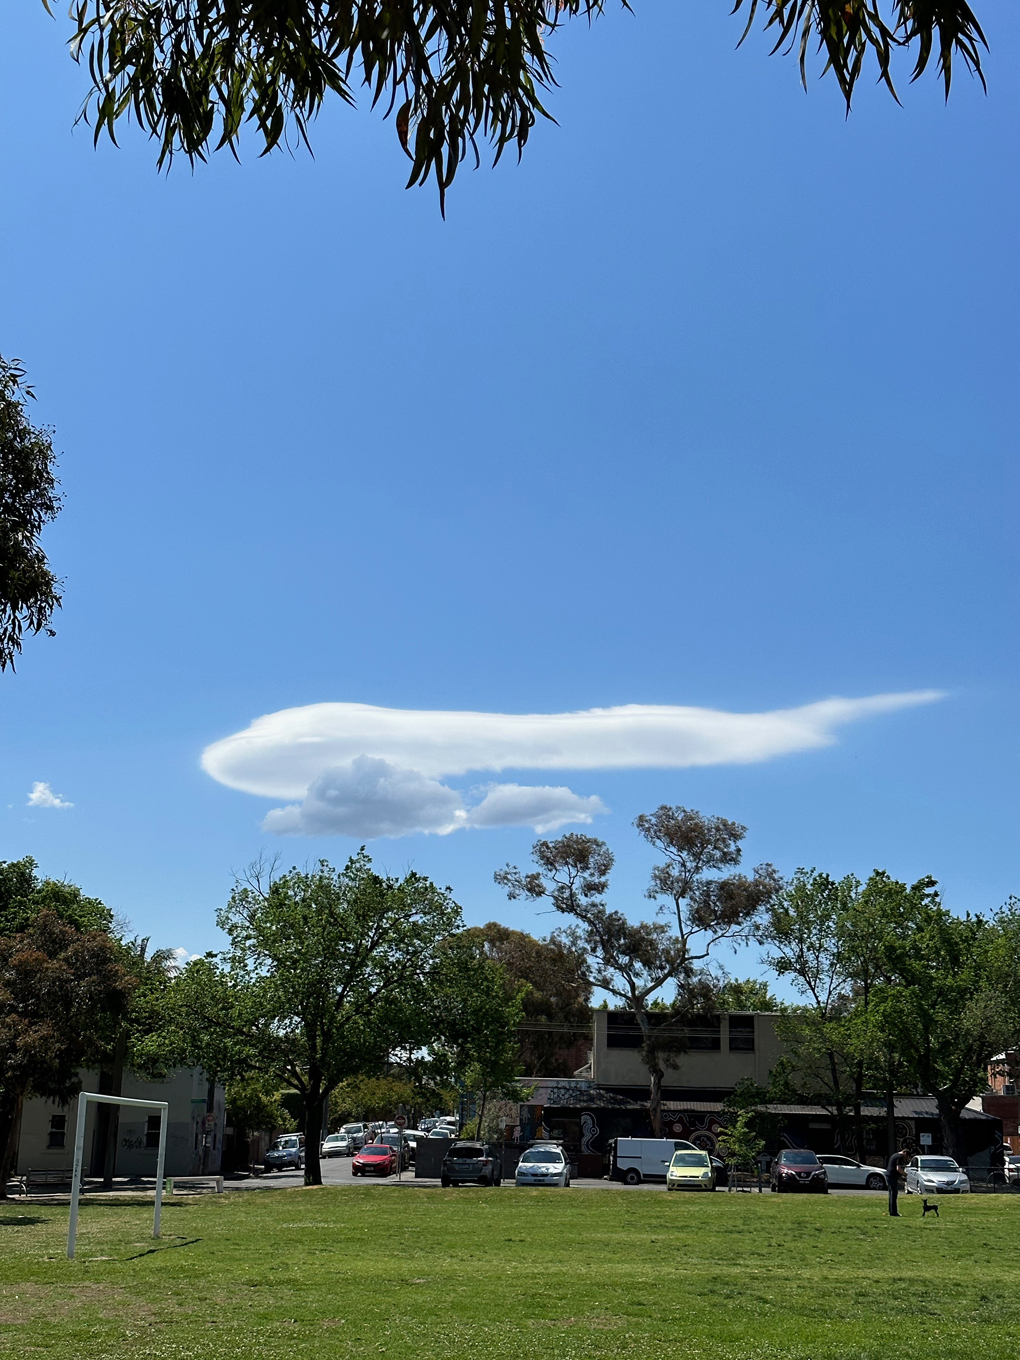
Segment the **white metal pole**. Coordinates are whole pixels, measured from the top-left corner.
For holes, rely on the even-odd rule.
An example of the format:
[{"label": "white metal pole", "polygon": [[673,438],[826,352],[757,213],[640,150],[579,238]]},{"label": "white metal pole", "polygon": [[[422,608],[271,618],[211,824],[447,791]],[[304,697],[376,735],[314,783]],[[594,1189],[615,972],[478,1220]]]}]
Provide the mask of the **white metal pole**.
[{"label": "white metal pole", "polygon": [[168,1119],[168,1104],[163,1104],[160,1116],[160,1132],[158,1150],[153,1234],[154,1238],[160,1238],[160,1227],[165,1161],[166,1140]]},{"label": "white metal pole", "polygon": [[87,1093],[81,1092],[78,1097],[78,1105],[75,1144],[67,1250],[68,1259],[74,1259],[78,1216],[79,1198],[82,1170],[84,1144],[88,1099]]}]

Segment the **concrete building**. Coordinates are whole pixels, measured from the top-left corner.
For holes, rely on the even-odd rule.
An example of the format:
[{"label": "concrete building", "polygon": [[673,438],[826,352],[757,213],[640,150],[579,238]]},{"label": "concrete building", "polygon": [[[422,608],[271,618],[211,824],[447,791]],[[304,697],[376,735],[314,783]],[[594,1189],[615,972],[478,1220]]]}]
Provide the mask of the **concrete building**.
[{"label": "concrete building", "polygon": [[[663,1099],[708,1101],[721,1100],[744,1078],[749,1078],[760,1085],[767,1085],[769,1074],[784,1051],[775,1030],[776,1015],[762,1013],[734,1012],[702,1017],[682,1030],[687,1049],[673,1058],[674,1066],[667,1066],[663,1092]],[[640,1058],[640,1031],[633,1015],[626,1011],[594,1010],[591,1078],[599,1087],[630,1098],[647,1101],[648,1073]]]},{"label": "concrete building", "polygon": [[[224,1130],[224,1093],[221,1085],[212,1085],[198,1068],[174,1070],[164,1081],[147,1081],[124,1074],[123,1096],[169,1102],[165,1172],[166,1176],[214,1175],[220,1172]],[[76,1096],[66,1105],[36,1097],[25,1102],[18,1134],[16,1170],[21,1175],[30,1170],[70,1170],[73,1164],[78,1101]],[[123,1106],[118,1119],[115,1176],[150,1178],[155,1177],[161,1115]],[[84,1167],[86,1176],[101,1176],[103,1155],[99,1127],[101,1107],[90,1103],[86,1122]],[[84,1091],[99,1092],[99,1073],[83,1071],[79,1074]]]},{"label": "concrete building", "polygon": [[[599,1175],[609,1141],[618,1136],[649,1136],[649,1073],[640,1058],[641,1033],[632,1014],[624,1011],[594,1010],[590,1061],[571,1078],[521,1079],[529,1094],[520,1107],[517,1140],[561,1139],[580,1175]],[[689,1140],[714,1154],[730,1119],[722,1103],[743,1078],[763,1087],[785,1048],[776,1033],[776,1014],[733,1012],[698,1018],[682,1031],[686,1051],[677,1053],[668,1066],[662,1092],[661,1135]],[[889,1122],[885,1104],[871,1099],[861,1113],[865,1146],[856,1151],[851,1130],[841,1127],[831,1111],[816,1105],[772,1105],[767,1108],[775,1117],[774,1153],[781,1147],[802,1147],[825,1153],[846,1152],[879,1165],[889,1157]],[[944,1150],[936,1102],[932,1097],[901,1095],[894,1102],[892,1135],[898,1148]],[[962,1132],[970,1166],[988,1169],[1003,1136],[1001,1111],[989,1109],[987,1096],[963,1112]],[[991,1099],[1015,1099],[1004,1094]]]}]

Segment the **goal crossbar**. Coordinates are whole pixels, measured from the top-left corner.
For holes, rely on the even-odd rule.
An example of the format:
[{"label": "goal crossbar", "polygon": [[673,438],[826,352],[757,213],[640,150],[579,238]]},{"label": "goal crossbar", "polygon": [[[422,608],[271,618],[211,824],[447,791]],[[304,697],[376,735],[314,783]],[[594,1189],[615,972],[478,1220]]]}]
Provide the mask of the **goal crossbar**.
[{"label": "goal crossbar", "polygon": [[81,1185],[87,1109],[90,1101],[95,1103],[157,1110],[161,1113],[157,1163],[153,1237],[160,1238],[160,1227],[168,1112],[168,1102],[137,1099],[83,1091],[78,1094],[78,1104],[67,1251],[68,1259],[74,1259],[78,1218],[79,1198]]}]

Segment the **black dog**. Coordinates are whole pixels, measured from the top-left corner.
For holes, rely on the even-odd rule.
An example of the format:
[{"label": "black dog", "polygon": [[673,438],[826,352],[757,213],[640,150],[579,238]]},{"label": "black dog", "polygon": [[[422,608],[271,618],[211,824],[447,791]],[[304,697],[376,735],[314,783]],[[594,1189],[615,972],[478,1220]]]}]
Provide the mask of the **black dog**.
[{"label": "black dog", "polygon": [[934,1213],[937,1217],[939,1214],[939,1205],[936,1203],[930,1204],[926,1198],[922,1198],[922,1218],[929,1213]]}]

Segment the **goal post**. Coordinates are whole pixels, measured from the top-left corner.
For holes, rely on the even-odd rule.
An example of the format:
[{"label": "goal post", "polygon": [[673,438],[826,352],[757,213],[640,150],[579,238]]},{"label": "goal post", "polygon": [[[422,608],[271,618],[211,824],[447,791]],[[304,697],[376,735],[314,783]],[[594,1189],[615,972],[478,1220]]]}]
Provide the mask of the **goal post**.
[{"label": "goal post", "polygon": [[168,1114],[168,1102],[138,1099],[81,1091],[78,1096],[78,1104],[67,1251],[68,1259],[74,1259],[78,1217],[79,1200],[81,1185],[85,1135],[88,1105],[90,1101],[95,1103],[157,1110],[161,1113],[157,1163],[153,1237],[160,1238],[160,1227]]}]

